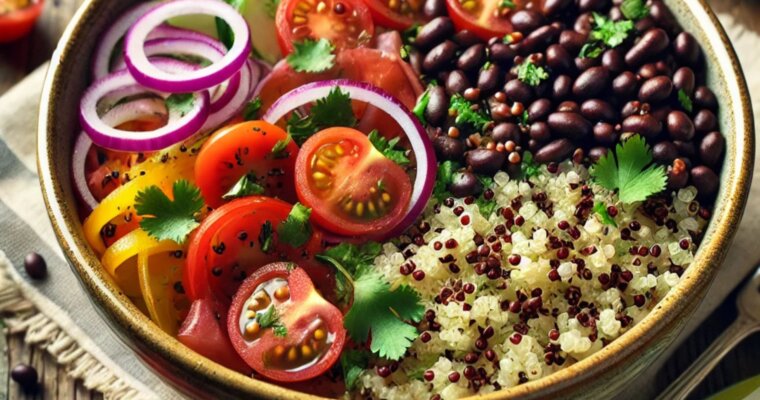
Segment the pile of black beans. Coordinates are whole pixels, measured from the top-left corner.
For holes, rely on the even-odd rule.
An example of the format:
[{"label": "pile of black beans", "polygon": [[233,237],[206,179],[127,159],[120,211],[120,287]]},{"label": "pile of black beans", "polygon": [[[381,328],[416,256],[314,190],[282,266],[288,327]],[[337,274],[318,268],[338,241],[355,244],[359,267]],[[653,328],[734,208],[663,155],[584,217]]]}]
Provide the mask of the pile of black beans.
[{"label": "pile of black beans", "polygon": [[[649,0],[649,15],[638,20],[624,44],[605,50],[597,58],[580,58],[579,54],[593,28],[593,11],[616,21],[624,18],[620,9],[621,0],[546,0],[542,2],[529,2],[525,9],[512,12],[510,18],[515,31],[507,40],[496,37],[485,43],[468,31],[457,31],[448,16],[440,16],[423,25],[411,41],[410,64],[428,82],[436,82],[429,89],[430,100],[424,113],[439,159],[460,161],[469,173],[492,174],[500,170],[517,171],[527,149],[539,163],[554,163],[569,159],[577,163],[592,163],[629,135],[640,134],[651,144],[655,161],[667,167],[669,189],[677,189],[693,183],[704,201],[711,201],[717,192],[725,142],[718,128],[716,95],[705,85],[705,61],[700,46],[692,35],[683,31],[666,5],[661,0]],[[456,126],[449,105],[453,94],[459,94],[489,114],[493,122],[481,131],[463,131]],[[517,67],[527,60],[549,71],[549,77],[534,87],[517,78]],[[474,194],[478,189],[473,179],[459,179],[464,187],[456,187],[457,192]],[[689,112],[678,98],[679,90],[693,101]]]}]

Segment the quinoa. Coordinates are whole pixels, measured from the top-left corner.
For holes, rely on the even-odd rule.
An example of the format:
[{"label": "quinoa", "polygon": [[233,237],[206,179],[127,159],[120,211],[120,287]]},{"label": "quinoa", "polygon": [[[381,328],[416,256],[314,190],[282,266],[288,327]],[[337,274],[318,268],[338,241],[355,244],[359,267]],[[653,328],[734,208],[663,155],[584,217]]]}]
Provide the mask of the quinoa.
[{"label": "quinoa", "polygon": [[[375,259],[375,266],[393,285],[408,284],[421,294],[426,311],[418,329],[420,334],[402,360],[393,363],[378,359],[362,374],[354,394],[389,399],[405,398],[426,400],[436,395],[445,400],[492,392],[546,376],[593,354],[640,322],[678,282],[691,261],[706,220],[700,216],[695,187],[688,187],[633,205],[622,205],[615,194],[590,182],[588,169],[566,162],[553,174],[542,166],[542,173],[527,180],[511,180],[505,172],[496,173],[491,189],[497,206],[491,215],[483,215],[472,198],[432,201],[411,235],[383,246],[383,254]],[[593,207],[601,202],[617,226],[605,222]],[[385,378],[376,372],[380,366],[391,366],[383,369]]]}]

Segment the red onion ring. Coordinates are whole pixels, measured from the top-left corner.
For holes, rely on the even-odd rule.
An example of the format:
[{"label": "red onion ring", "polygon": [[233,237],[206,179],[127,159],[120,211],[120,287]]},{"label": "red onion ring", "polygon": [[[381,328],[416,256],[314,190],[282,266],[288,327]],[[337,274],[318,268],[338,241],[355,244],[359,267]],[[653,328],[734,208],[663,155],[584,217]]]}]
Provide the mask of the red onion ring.
[{"label": "red onion ring", "polygon": [[[159,5],[151,10],[136,22],[128,32],[125,41],[125,60],[128,68],[135,80],[142,85],[153,89],[167,92],[186,93],[204,90],[220,84],[230,78],[244,66],[250,52],[250,37],[248,25],[241,15],[233,8],[227,4],[216,0],[178,0]],[[150,63],[144,50],[144,44],[150,32],[168,19],[176,16],[194,14],[206,14],[218,17],[226,21],[234,33],[235,41],[221,60],[207,67],[188,74],[176,75],[162,71]]]},{"label": "red onion ring", "polygon": [[401,103],[394,97],[385,91],[368,83],[346,80],[329,80],[310,83],[296,88],[285,94],[276,101],[265,114],[262,119],[270,123],[275,124],[282,118],[292,111],[326,96],[336,87],[349,94],[352,99],[369,103],[390,115],[401,127],[407,136],[415,156],[417,167],[417,171],[409,206],[402,221],[384,237],[387,238],[397,236],[404,232],[408,226],[415,222],[426,206],[432,194],[436,176],[437,162],[432,144],[424,129],[417,118]]},{"label": "red onion ring", "polygon": [[227,105],[218,111],[211,114],[201,130],[205,132],[216,128],[240,112],[243,108],[250,97],[251,87],[255,87],[260,75],[260,68],[255,64],[251,62],[247,62],[238,74],[240,83],[237,91]]},{"label": "red onion ring", "polygon": [[85,169],[86,157],[93,142],[85,132],[81,132],[77,138],[74,146],[72,158],[72,170],[74,185],[77,193],[82,202],[87,208],[89,213],[100,204],[92,194],[89,188],[85,174]]}]

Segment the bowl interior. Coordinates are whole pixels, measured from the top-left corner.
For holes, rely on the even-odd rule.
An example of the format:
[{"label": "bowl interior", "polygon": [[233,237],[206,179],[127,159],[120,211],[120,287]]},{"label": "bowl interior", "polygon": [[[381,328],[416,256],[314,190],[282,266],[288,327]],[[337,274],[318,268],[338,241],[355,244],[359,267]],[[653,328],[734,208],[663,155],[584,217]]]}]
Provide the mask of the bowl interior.
[{"label": "bowl interior", "polygon": [[[135,4],[137,0],[114,2],[103,0],[87,0],[69,25],[53,57],[43,91],[40,113],[38,159],[43,192],[57,237],[88,293],[123,338],[161,373],[189,391],[202,390],[216,397],[243,393],[276,398],[293,398],[294,392],[242,376],[195,354],[161,331],[129,301],[100,266],[99,260],[84,241],[75,203],[69,171],[73,142],[79,130],[78,111],[80,96],[90,82],[91,55],[101,32],[125,9]],[[543,396],[568,390],[590,393],[610,393],[620,386],[608,378],[605,385],[592,384],[594,380],[643,369],[674,337],[698,303],[715,274],[736,229],[745,204],[751,176],[754,146],[753,124],[748,95],[739,63],[717,19],[701,0],[666,0],[682,26],[697,38],[708,61],[708,84],[715,91],[720,103],[720,128],[727,140],[727,151],[722,172],[720,192],[714,214],[694,263],[687,271],[682,282],[641,323],[598,353],[564,370],[545,378],[487,396],[500,398]]]}]

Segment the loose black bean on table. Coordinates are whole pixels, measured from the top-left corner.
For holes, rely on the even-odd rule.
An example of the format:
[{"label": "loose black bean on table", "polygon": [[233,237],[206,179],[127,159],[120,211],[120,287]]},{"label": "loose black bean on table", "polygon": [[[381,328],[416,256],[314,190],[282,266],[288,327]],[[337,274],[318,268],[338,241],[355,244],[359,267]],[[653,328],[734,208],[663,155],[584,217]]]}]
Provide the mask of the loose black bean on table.
[{"label": "loose black bean on table", "polygon": [[[509,18],[515,31],[507,37],[484,42],[467,30],[457,32],[440,0],[426,0],[425,9],[433,19],[419,29],[417,36],[411,42],[409,61],[431,86],[425,115],[437,154],[441,159],[462,161],[467,173],[458,174],[452,189],[460,193],[473,193],[481,189],[468,173],[492,174],[500,170],[513,170],[525,151],[532,151],[535,162],[559,162],[567,159],[587,163],[596,161],[622,140],[636,133],[644,137],[652,148],[654,160],[667,168],[669,188],[676,189],[692,184],[698,188],[702,200],[709,201],[716,196],[726,140],[720,131],[717,96],[705,85],[705,59],[697,39],[681,29],[672,13],[661,0],[648,0],[649,15],[634,22],[634,28],[620,46],[602,49],[596,57],[581,57],[581,49],[588,44],[594,26],[593,15],[598,13],[614,21],[624,20],[619,0],[550,0],[528,3],[525,9],[512,12]],[[484,127],[454,127],[455,119],[448,108],[450,99],[455,94],[464,95],[476,109],[483,110],[495,122]],[[547,78],[531,84],[517,76],[522,63],[531,63],[547,72]]]}]

